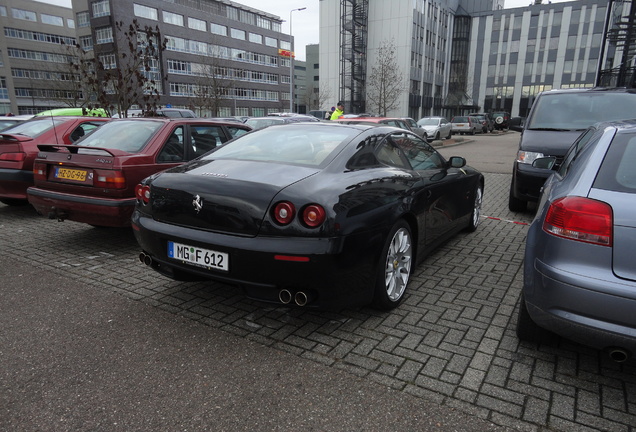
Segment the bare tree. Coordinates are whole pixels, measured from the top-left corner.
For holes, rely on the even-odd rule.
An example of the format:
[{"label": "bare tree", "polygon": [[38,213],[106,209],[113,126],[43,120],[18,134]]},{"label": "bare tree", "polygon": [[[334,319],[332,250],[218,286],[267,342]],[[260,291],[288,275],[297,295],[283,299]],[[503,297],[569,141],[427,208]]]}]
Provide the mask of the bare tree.
[{"label": "bare tree", "polygon": [[99,86],[99,90],[96,96],[96,102],[101,107],[117,113],[122,117],[127,117],[127,111],[134,105],[140,106],[144,112],[156,112],[166,78],[162,73],[162,53],[166,49],[167,39],[162,37],[158,26],[152,27],[147,25],[143,27],[135,20],[126,27],[123,21],[114,23],[117,40],[117,52],[96,52],[96,72],[89,81],[89,86]]},{"label": "bare tree", "polygon": [[308,107],[308,110],[317,110],[321,108],[327,101],[331,100],[332,96],[331,90],[325,85],[320,86],[313,82],[307,86],[302,102],[302,103]]},{"label": "bare tree", "polygon": [[199,112],[199,116],[205,113],[210,113],[211,116],[218,116],[220,108],[227,104],[226,100],[238,97],[234,77],[242,72],[230,68],[224,65],[221,56],[213,56],[211,57],[201,57],[202,61],[207,63],[193,63],[191,66],[192,73],[197,77],[194,81],[192,88],[190,102]]},{"label": "bare tree", "polygon": [[393,40],[382,42],[379,48],[378,56],[375,64],[372,68],[366,83],[366,92],[368,105],[381,116],[386,116],[388,112],[399,108],[400,102],[400,98],[406,89],[404,78],[404,74],[398,66],[397,62],[395,42]]}]

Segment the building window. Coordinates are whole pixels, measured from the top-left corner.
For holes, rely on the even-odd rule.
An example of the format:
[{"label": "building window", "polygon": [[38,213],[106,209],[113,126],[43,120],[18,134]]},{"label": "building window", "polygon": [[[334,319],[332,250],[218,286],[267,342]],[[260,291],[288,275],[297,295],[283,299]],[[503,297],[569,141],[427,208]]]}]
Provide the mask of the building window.
[{"label": "building window", "polygon": [[188,27],[192,29],[203,31],[207,31],[207,22],[203,20],[195,19],[197,18],[188,17]]},{"label": "building window", "polygon": [[246,39],[246,35],[245,31],[237,29],[231,28],[231,37],[235,39],[245,40]]},{"label": "building window", "polygon": [[282,49],[289,50],[291,49],[291,45],[289,41],[285,41],[281,40],[280,43],[280,48]]},{"label": "building window", "polygon": [[218,25],[220,24],[211,23],[210,28],[211,33],[219,35],[226,36],[228,35],[227,27],[226,26]]},{"label": "building window", "polygon": [[163,22],[171,24],[180,26],[184,26],[184,19],[183,15],[165,11],[163,11]]},{"label": "building window", "polygon": [[265,37],[265,45],[272,47],[278,47],[278,40],[274,38],[269,37]]},{"label": "building window", "polygon": [[24,10],[13,8],[12,7],[12,12],[13,18],[18,19],[30,21],[34,21],[33,22],[37,21],[36,13],[31,11]]},{"label": "building window", "polygon": [[67,27],[70,28],[75,28],[75,21],[72,19],[68,19],[67,17]]},{"label": "building window", "polygon": [[47,24],[52,25],[63,27],[64,26],[64,22],[62,17],[45,14],[42,13],[40,16],[41,16],[41,21],[43,24]]},{"label": "building window", "polygon": [[80,37],[80,45],[85,51],[89,51],[93,50],[93,40],[91,35],[87,36]]},{"label": "building window", "polygon": [[249,36],[249,41],[255,43],[262,44],[263,42],[263,36],[258,34],[252,33],[250,31]]},{"label": "building window", "polygon": [[266,29],[271,29],[271,21],[261,16],[257,16],[257,26]]},{"label": "building window", "polygon": [[110,14],[110,5],[109,0],[101,0],[93,3],[92,6],[93,17],[109,16]]},{"label": "building window", "polygon": [[90,26],[90,17],[89,12],[85,11],[86,12],[79,12],[76,14],[77,24],[79,28],[86,27]]},{"label": "building window", "polygon": [[113,53],[110,54],[100,55],[99,60],[102,64],[105,70],[106,69],[115,69],[117,68],[116,59],[116,55]]},{"label": "building window", "polygon": [[7,11],[6,6],[0,6],[0,16],[2,16],[6,17],[7,15]]},{"label": "building window", "polygon": [[234,20],[239,21],[239,9],[236,9],[238,8],[228,6],[226,9],[227,11],[227,17],[230,19]]},{"label": "building window", "polygon": [[99,44],[110,43],[114,41],[112,27],[101,27],[103,28],[98,28],[95,30],[96,44]]},{"label": "building window", "polygon": [[7,84],[6,83],[6,78],[4,77],[0,77],[0,99],[5,100],[9,100]]},{"label": "building window", "polygon": [[136,16],[153,20],[158,20],[158,11],[156,8],[152,8],[144,5],[134,4],[134,15]]}]

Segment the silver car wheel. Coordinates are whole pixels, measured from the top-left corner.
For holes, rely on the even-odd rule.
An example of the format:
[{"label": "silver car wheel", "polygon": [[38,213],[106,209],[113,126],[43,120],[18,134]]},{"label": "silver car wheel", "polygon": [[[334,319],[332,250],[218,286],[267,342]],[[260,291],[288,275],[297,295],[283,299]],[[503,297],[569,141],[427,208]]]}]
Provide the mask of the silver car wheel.
[{"label": "silver car wheel", "polygon": [[386,262],[385,271],[385,285],[388,297],[392,301],[397,301],[402,297],[409,279],[410,275],[412,260],[412,245],[409,231],[404,228],[400,228],[395,233],[389,245]]},{"label": "silver car wheel", "polygon": [[473,224],[476,228],[478,226],[480,222],[483,193],[482,190],[479,186],[476,191],[476,193],[472,218],[473,218]]}]

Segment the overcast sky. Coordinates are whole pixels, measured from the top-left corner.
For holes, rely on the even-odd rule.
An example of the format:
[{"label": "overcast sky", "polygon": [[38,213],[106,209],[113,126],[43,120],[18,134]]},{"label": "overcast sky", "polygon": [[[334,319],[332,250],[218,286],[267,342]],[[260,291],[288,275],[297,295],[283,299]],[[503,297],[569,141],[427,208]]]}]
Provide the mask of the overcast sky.
[{"label": "overcast sky", "polygon": [[[279,16],[284,21],[282,25],[282,33],[289,34],[289,23],[291,14],[292,31],[295,43],[294,48],[298,60],[305,60],[305,46],[309,44],[315,44],[319,43],[319,0],[279,0],[267,2],[263,0],[239,0],[238,3]],[[535,0],[505,0],[504,8],[524,7],[529,6]],[[71,7],[71,0],[37,0],[37,1]],[[558,3],[572,0],[552,0],[552,3]],[[300,11],[290,11],[304,7],[307,9]],[[544,3],[548,3],[548,0],[543,0]]]}]

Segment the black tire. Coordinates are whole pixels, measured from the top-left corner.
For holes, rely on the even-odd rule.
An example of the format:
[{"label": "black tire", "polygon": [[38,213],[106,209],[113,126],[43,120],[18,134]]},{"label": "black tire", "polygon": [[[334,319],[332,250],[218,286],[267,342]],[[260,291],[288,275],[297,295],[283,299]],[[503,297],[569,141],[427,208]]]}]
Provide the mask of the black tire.
[{"label": "black tire", "polygon": [[411,231],[409,226],[405,221],[401,220],[394,225],[386,239],[384,244],[378,265],[374,294],[373,306],[378,309],[385,310],[390,310],[398,306],[402,300],[410,278],[412,268],[414,264],[413,245]]},{"label": "black tire", "polygon": [[440,140],[440,134],[438,131],[435,136],[434,140]]},{"label": "black tire", "polygon": [[513,190],[513,186],[511,183],[511,186],[509,196],[509,201],[508,206],[510,211],[515,212],[523,212],[527,210],[527,202],[518,198],[514,197]]},{"label": "black tire", "polygon": [[475,135],[476,132],[474,128],[473,128],[470,133],[471,135]]},{"label": "black tire", "polygon": [[2,198],[4,199],[0,199],[0,203],[1,202],[9,206],[24,206],[28,204],[28,200],[24,199]]},{"label": "black tire", "polygon": [[452,131],[449,131],[448,136],[447,135],[446,139],[451,139],[452,135]]},{"label": "black tire", "polygon": [[470,232],[474,232],[478,227],[480,223],[482,203],[483,201],[483,188],[480,183],[475,190],[475,197],[474,202],[473,209],[466,231]]},{"label": "black tire", "polygon": [[519,298],[518,307],[518,313],[516,329],[516,333],[518,338],[523,341],[539,343],[552,343],[556,341],[557,337],[555,334],[537,325],[532,319],[528,311],[523,292],[522,292]]}]

